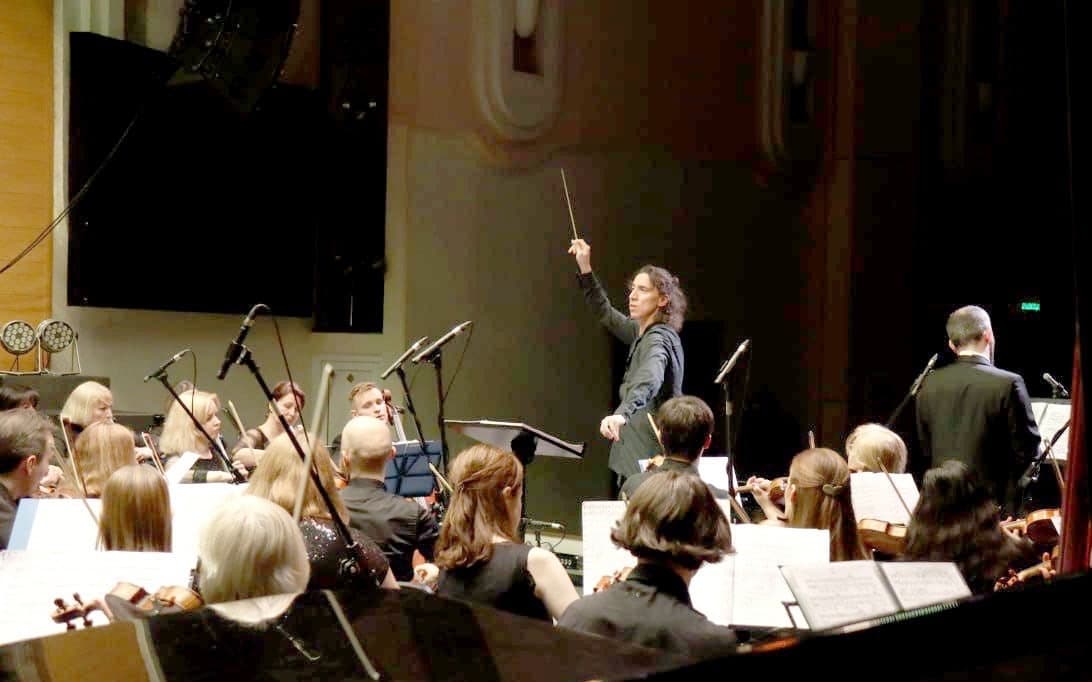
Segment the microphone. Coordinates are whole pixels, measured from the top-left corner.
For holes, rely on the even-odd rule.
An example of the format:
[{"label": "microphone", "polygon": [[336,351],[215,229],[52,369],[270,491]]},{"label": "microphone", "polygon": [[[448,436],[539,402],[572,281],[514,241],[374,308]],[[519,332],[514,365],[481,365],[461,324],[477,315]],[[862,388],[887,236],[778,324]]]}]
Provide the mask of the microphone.
[{"label": "microphone", "polygon": [[147,382],[152,379],[157,379],[163,376],[168,368],[187,354],[191,352],[191,348],[187,348],[175,354],[152,373],[144,377],[144,382]]},{"label": "microphone", "polygon": [[426,335],[418,340],[409,348],[388,368],[380,376],[380,380],[386,380],[388,376],[404,363],[410,355],[418,351],[428,338]]},{"label": "microphone", "polygon": [[251,327],[260,308],[266,307],[265,304],[258,303],[249,312],[243,322],[235,339],[231,343],[226,351],[224,360],[217,375],[217,380],[222,380],[226,377],[231,365],[238,361],[241,353],[242,345]]},{"label": "microphone", "polygon": [[1070,396],[1068,390],[1048,373],[1044,373],[1042,377],[1052,388],[1055,392],[1063,398],[1069,398]]},{"label": "microphone", "polygon": [[437,340],[427,348],[412,359],[411,362],[417,364],[423,360],[430,361],[440,349],[444,345],[456,336],[464,331],[472,325],[473,321],[467,321],[460,324],[455,327],[442,337]]},{"label": "microphone", "polygon": [[734,367],[744,352],[746,352],[750,344],[750,339],[746,339],[739,345],[734,353],[724,364],[719,371],[718,374],[714,380],[714,384],[721,384],[725,379],[727,375]]},{"label": "microphone", "polygon": [[910,391],[910,395],[915,396],[920,389],[927,375],[934,369],[935,365],[938,360],[939,354],[934,354],[929,360],[923,372],[915,379]]}]

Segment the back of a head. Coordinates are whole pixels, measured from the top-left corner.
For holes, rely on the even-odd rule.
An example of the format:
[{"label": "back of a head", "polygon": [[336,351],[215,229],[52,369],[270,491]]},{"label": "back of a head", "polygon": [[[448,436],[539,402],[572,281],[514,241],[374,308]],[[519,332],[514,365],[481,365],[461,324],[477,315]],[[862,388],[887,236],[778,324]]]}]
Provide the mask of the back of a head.
[{"label": "back of a head", "polygon": [[85,427],[93,421],[93,411],[97,403],[107,401],[112,402],[112,395],[110,389],[100,383],[93,381],[87,381],[80,384],[70,393],[63,406],[60,416],[81,427]]},{"label": "back of a head", "polygon": [[704,401],[694,396],[679,396],[666,401],[657,412],[656,418],[663,446],[667,454],[684,457],[692,461],[697,460],[713,430],[714,420],[712,411]]},{"label": "back of a head", "polygon": [[504,492],[505,487],[517,492],[522,484],[522,467],[515,455],[486,444],[477,444],[461,452],[454,460],[449,470],[449,479],[454,491],[437,541],[435,563],[442,568],[448,569],[473,565],[492,558],[493,535],[499,535],[513,542],[518,542],[516,525],[510,517]]},{"label": "back of a head", "polygon": [[947,321],[946,328],[948,339],[957,350],[967,345],[980,341],[985,333],[991,329],[991,322],[988,313],[981,307],[971,305],[962,307],[951,313]]},{"label": "back of a head", "polygon": [[37,408],[40,396],[38,392],[34,389],[24,385],[13,385],[5,384],[0,386],[0,411],[5,411],[11,409],[28,408]]},{"label": "back of a head", "polygon": [[172,519],[168,486],[162,475],[152,467],[132,463],[113,472],[106,481],[102,491],[102,509],[99,521],[99,539],[103,549],[122,551],[147,551],[170,552],[172,543]]},{"label": "back of a head", "polygon": [[347,423],[342,432],[341,443],[342,452],[347,455],[352,472],[382,473],[393,448],[389,427],[383,422],[371,416],[356,416]]},{"label": "back of a head", "polygon": [[847,438],[845,446],[849,468],[853,471],[872,472],[904,473],[907,460],[907,448],[902,438],[895,432],[879,424],[867,423],[857,427]]},{"label": "back of a head", "polygon": [[[267,446],[258,466],[250,477],[246,494],[261,497],[292,513],[301,478],[310,478],[298,453],[290,440],[289,435],[285,433],[273,439]],[[338,514],[344,521],[349,517],[340,496],[336,494],[334,472],[328,451],[314,436],[301,434],[296,436],[305,453],[313,446],[312,463]],[[313,482],[308,480],[305,490],[301,518],[329,518],[329,510]]]},{"label": "back of a head", "polygon": [[34,410],[18,409],[0,412],[0,475],[8,474],[14,470],[22,460],[30,456],[43,456],[48,446],[52,427],[44,417]]},{"label": "back of a head", "polygon": [[615,544],[628,550],[640,559],[662,562],[668,561],[694,571],[705,562],[716,562],[732,550],[730,524],[707,486],[698,476],[686,471],[664,471],[648,479],[638,488],[630,499],[623,518],[611,532],[611,539]]},{"label": "back of a head", "polygon": [[203,530],[198,543],[198,554],[200,558],[199,591],[208,604],[280,594],[301,592],[306,588],[310,575],[310,566],[301,532],[284,509],[260,497],[247,495],[231,498],[214,511]]},{"label": "back of a head", "polygon": [[912,525],[917,525],[919,529],[933,531],[944,527],[956,525],[991,523],[996,519],[996,508],[987,490],[968,467],[961,462],[950,460],[927,471],[923,478],[919,499],[912,518]]},{"label": "back of a head", "polygon": [[796,455],[792,461],[789,474],[790,484],[794,487],[795,495],[789,520],[789,526],[800,528],[826,529],[830,531],[831,561],[866,558],[865,552],[857,534],[856,521],[851,500],[849,468],[845,460],[835,451],[825,448],[811,448]]},{"label": "back of a head", "polygon": [[105,483],[113,473],[128,465],[137,464],[133,432],[124,426],[113,422],[97,422],[86,427],[78,436],[73,446],[74,454],[82,475],[87,496],[96,497],[102,494]]}]

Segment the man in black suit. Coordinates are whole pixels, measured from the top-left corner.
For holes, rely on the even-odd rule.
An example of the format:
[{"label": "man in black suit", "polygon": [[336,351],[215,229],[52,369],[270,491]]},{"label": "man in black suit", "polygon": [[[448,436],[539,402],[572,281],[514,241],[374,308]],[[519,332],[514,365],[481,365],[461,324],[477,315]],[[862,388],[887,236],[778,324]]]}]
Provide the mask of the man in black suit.
[{"label": "man in black suit", "polygon": [[950,459],[965,463],[987,487],[996,503],[1010,513],[1020,511],[1022,491],[1018,484],[1019,478],[1040,449],[1040,437],[1024,381],[1019,375],[996,368],[992,363],[995,339],[988,313],[976,306],[965,306],[950,314],[946,328],[950,347],[957,355],[957,361],[933,373],[924,383],[916,399],[918,432],[927,463],[932,467]]},{"label": "man in black suit", "polygon": [[350,524],[376,542],[386,555],[395,578],[400,581],[410,581],[413,577],[412,561],[414,550],[418,550],[426,561],[431,561],[439,530],[433,515],[414,501],[386,492],[384,485],[386,464],[395,454],[387,424],[370,416],[357,416],[350,420],[343,430],[341,437],[342,469],[350,474],[350,483],[340,493],[350,515]]}]

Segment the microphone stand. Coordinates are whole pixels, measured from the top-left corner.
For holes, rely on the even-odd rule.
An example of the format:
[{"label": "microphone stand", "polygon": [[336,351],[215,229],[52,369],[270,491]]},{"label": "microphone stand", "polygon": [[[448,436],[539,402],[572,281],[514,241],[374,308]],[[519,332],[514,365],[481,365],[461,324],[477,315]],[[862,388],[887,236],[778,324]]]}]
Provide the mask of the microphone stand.
[{"label": "microphone stand", "polygon": [[923,384],[925,379],[933,370],[937,356],[935,354],[924,370],[915,380],[906,396],[902,400],[890,416],[885,425],[888,429],[894,430],[894,425],[901,413],[920,390]]},{"label": "microphone stand", "polygon": [[223,449],[218,439],[213,439],[201,423],[170,384],[167,371],[161,371],[151,377],[159,380],[172,397],[182,408],[197,429],[206,439],[212,451],[219,457],[224,468],[232,475],[233,483],[240,484],[245,482],[243,475],[235,468]]},{"label": "microphone stand", "polygon": [[[350,578],[364,572],[365,563],[363,549],[359,543],[353,540],[351,533],[338,513],[316,470],[312,467],[308,472],[329,513],[336,532],[346,548],[348,556],[339,562],[339,577]],[[240,343],[238,355],[234,362],[246,366],[254,376],[268,402],[273,403],[275,399],[252,356],[250,348]],[[295,432],[280,410],[273,410],[302,462],[308,461],[306,455],[296,436]]]},{"label": "microphone stand", "polygon": [[[395,370],[399,377],[406,400],[406,408],[412,416],[418,439],[422,452],[427,455],[427,449],[423,435],[423,431],[419,416],[414,405],[404,369],[400,364]],[[450,492],[441,485],[437,485],[442,510],[446,510],[450,503]],[[446,470],[446,464],[441,456],[441,466]],[[441,420],[442,418],[442,405],[441,407]],[[441,436],[443,437],[443,430],[441,430]]]},{"label": "microphone stand", "polygon": [[1019,481],[1018,486],[1023,493],[1025,504],[1031,501],[1031,497],[1026,494],[1032,483],[1038,482],[1041,465],[1045,458],[1049,456],[1053,465],[1055,476],[1060,490],[1064,495],[1065,484],[1058,464],[1053,452],[1053,446],[1068,429],[1071,421],[1067,420],[1046,445],[1032,460]]},{"label": "microphone stand", "polygon": [[434,366],[435,370],[437,388],[438,404],[438,411],[437,418],[440,435],[441,445],[441,469],[447,474],[448,452],[448,447],[446,435],[446,429],[444,417],[444,408],[445,396],[443,391],[442,370],[442,348],[437,348],[435,354],[424,360]]}]

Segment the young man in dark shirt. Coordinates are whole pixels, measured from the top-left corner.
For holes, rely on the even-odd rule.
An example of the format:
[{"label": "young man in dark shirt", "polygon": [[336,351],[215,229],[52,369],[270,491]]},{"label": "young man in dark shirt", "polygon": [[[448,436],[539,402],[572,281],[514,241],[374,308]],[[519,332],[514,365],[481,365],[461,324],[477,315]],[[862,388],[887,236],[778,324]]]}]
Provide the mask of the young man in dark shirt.
[{"label": "young man in dark shirt", "polygon": [[350,420],[343,430],[341,437],[341,467],[349,476],[349,485],[341,491],[342,498],[350,513],[352,527],[356,528],[376,542],[386,555],[395,578],[400,581],[411,581],[413,577],[412,555],[416,549],[427,561],[432,561],[434,545],[439,534],[438,525],[430,512],[411,500],[387,492],[384,487],[386,464],[395,454],[387,424],[370,416],[357,416]]},{"label": "young man in dark shirt", "polygon": [[[661,443],[665,452],[662,464],[654,469],[644,471],[627,479],[620,490],[619,499],[629,499],[643,482],[658,472],[671,471],[687,471],[698,475],[697,464],[698,460],[711,443],[714,421],[713,413],[705,401],[693,396],[680,396],[669,400],[662,405],[656,415]],[[725,499],[729,497],[728,492],[714,486],[709,487],[715,497]]]},{"label": "young man in dark shirt", "polygon": [[693,473],[685,471],[668,471],[651,476],[634,494],[621,521],[611,533],[612,542],[637,556],[638,564],[624,581],[572,603],[558,620],[559,626],[647,647],[661,649],[697,660],[729,655],[736,650],[736,637],[732,630],[712,623],[692,607],[689,592],[690,580],[704,562],[718,562],[726,554],[732,552],[730,524],[706,485]]}]

